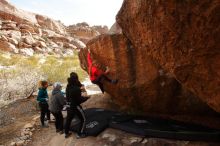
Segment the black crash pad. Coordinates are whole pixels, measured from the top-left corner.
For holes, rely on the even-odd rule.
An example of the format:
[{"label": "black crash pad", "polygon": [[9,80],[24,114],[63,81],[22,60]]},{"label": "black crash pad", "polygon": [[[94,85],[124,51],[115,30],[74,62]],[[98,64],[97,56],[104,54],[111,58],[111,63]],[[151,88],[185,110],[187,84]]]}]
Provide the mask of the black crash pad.
[{"label": "black crash pad", "polygon": [[112,121],[110,122],[109,127],[122,130],[128,132],[146,137],[151,137],[166,138],[182,140],[190,140],[209,141],[220,141],[220,130],[214,129],[209,128],[204,126],[182,122],[172,120],[157,118],[149,117],[135,116],[119,114],[117,116],[117,114],[112,117]]},{"label": "black crash pad", "polygon": [[[113,115],[117,113],[117,112],[107,110],[98,108],[89,108],[91,109],[87,109],[83,112],[85,112],[86,119],[86,123],[85,132],[87,135],[94,136],[98,135],[100,133],[107,128],[111,119]],[[71,124],[71,130],[75,132],[76,130],[77,132],[80,127],[79,123],[79,120],[75,121],[73,120]]]},{"label": "black crash pad", "polygon": [[[96,136],[108,127],[114,128],[145,137],[149,137],[166,138],[181,140],[188,140],[211,141],[220,141],[220,130],[214,129],[199,125],[187,123],[172,120],[150,117],[148,117],[129,115],[113,111],[97,108],[91,108],[85,110],[85,115],[87,120],[86,123],[86,127],[85,131],[88,135],[92,136]],[[79,121],[73,120],[71,124],[71,130],[76,132],[79,128]]]}]

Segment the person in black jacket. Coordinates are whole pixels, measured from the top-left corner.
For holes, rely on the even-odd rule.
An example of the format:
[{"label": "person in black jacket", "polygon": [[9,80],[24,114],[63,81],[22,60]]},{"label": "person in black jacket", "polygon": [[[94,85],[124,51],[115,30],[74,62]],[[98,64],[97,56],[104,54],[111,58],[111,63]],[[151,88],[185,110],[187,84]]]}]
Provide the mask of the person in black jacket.
[{"label": "person in black jacket", "polygon": [[68,138],[70,135],[69,130],[71,122],[75,115],[77,115],[79,118],[81,122],[80,123],[80,128],[78,132],[77,133],[77,138],[81,138],[86,136],[84,132],[85,124],[86,119],[85,116],[84,112],[81,106],[79,105],[84,102],[89,98],[83,98],[81,95],[81,89],[80,89],[82,84],[80,83],[78,79],[78,75],[76,73],[72,72],[69,78],[67,79],[68,83],[66,89],[66,99],[70,106],[70,107],[67,108],[67,115],[65,127],[65,138]]}]

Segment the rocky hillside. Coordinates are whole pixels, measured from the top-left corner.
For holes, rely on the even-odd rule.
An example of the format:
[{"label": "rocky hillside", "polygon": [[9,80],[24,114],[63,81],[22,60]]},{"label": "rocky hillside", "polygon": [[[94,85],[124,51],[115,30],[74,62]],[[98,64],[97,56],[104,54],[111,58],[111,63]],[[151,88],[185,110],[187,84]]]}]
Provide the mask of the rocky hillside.
[{"label": "rocky hillside", "polygon": [[108,31],[108,27],[106,26],[94,26],[90,27],[86,22],[81,22],[83,23],[78,23],[75,25],[71,25],[67,27],[67,30],[66,28],[68,34],[70,34],[70,36],[75,37],[76,37],[85,43],[86,43],[91,39],[101,34],[107,33]]},{"label": "rocky hillside", "polygon": [[65,33],[65,29],[64,25],[60,22],[54,20],[45,16],[40,15],[25,11],[17,8],[9,3],[5,0],[1,0],[0,5],[0,18],[2,18],[4,20],[10,20],[16,22],[17,22],[18,26],[20,24],[24,24],[28,23],[30,24],[39,26],[43,28],[49,29],[58,33]]},{"label": "rocky hillside", "polygon": [[[220,38],[219,11],[220,4],[218,0],[190,1],[182,1],[176,0],[172,1],[138,0],[124,0],[123,4],[117,15],[117,22],[122,30],[122,34],[103,35],[88,42],[87,46],[91,51],[92,59],[97,60],[100,64],[111,68],[111,73],[108,77],[120,79],[117,85],[105,83],[105,88],[107,92],[113,96],[114,101],[118,103],[120,107],[130,111],[132,107],[137,112],[145,114],[149,113],[177,115],[192,115],[211,116],[215,115],[215,111],[220,113],[220,76],[219,61],[220,55],[218,38]],[[81,66],[88,72],[86,58],[88,50],[83,48],[80,53]]]},{"label": "rocky hillside", "polygon": [[108,31],[108,28],[99,26],[95,26],[91,27],[88,25],[82,25],[85,23],[81,23],[67,27],[59,21],[57,21],[42,15],[36,14],[19,9],[9,3],[5,0],[1,0],[0,3],[0,50],[6,51],[14,53],[18,53],[31,56],[35,53],[52,54],[68,55],[72,54],[73,50],[78,48],[85,48],[85,43],[90,39],[100,34]]}]

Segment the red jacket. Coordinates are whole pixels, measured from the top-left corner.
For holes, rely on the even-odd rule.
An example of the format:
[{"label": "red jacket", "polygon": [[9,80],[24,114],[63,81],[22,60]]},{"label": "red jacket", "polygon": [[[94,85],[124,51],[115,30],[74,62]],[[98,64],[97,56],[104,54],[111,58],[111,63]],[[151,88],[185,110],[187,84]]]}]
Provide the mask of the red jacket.
[{"label": "red jacket", "polygon": [[97,79],[97,78],[103,74],[104,74],[104,72],[96,67],[97,66],[92,66],[92,61],[89,51],[87,57],[88,66],[88,70],[91,82],[92,81],[93,81]]},{"label": "red jacket", "polygon": [[90,73],[89,71],[90,76],[90,80],[93,81],[97,79],[97,78],[103,74],[104,74],[104,72],[96,67],[97,66],[91,66],[90,69]]},{"label": "red jacket", "polygon": [[87,55],[88,68],[90,68],[92,64],[92,61],[89,51]]}]

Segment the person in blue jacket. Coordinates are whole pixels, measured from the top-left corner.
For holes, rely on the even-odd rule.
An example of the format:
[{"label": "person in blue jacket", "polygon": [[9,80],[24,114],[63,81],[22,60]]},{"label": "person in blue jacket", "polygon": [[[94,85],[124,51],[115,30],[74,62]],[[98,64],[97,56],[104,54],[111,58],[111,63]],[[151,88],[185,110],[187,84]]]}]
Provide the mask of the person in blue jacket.
[{"label": "person in blue jacket", "polygon": [[45,122],[45,115],[47,115],[47,120],[50,120],[50,113],[48,103],[48,95],[47,91],[48,83],[47,81],[40,81],[39,84],[39,88],[38,92],[37,101],[38,101],[41,112],[40,118],[41,122],[41,126],[43,127],[47,127],[49,126],[45,125],[44,120]]}]

